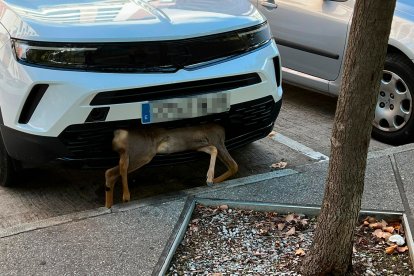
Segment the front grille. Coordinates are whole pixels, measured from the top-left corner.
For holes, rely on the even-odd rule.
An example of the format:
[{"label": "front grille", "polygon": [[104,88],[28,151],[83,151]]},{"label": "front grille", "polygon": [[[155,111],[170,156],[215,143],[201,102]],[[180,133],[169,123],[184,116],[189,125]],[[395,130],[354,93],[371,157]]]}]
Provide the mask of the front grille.
[{"label": "front grille", "polygon": [[247,74],[203,80],[163,85],[139,88],[123,90],[103,92],[98,93],[92,100],[90,104],[91,106],[101,105],[120,104],[124,103],[139,102],[151,100],[158,100],[179,97],[191,96],[216,92],[220,92],[252,85],[262,82],[260,76],[256,73]]},{"label": "front grille", "polygon": [[[281,101],[275,103],[272,96],[268,96],[263,98],[232,106],[229,112],[202,117],[157,124],[156,125],[161,127],[172,128],[211,122],[215,122],[224,126],[226,130],[226,146],[230,149],[238,147],[261,138],[268,134],[268,128],[272,126],[280,109]],[[59,138],[71,154],[65,157],[66,159],[77,160],[82,160],[117,159],[117,154],[111,149],[113,135],[113,131],[117,129],[124,129],[150,126],[141,124],[140,120],[128,120],[124,121],[91,123],[73,125],[69,126],[60,134]],[[179,153],[175,154],[158,156],[153,160],[152,164],[161,164],[181,162],[189,160],[189,156],[193,157],[195,153]]]},{"label": "front grille", "polygon": [[14,48],[29,49],[19,61],[24,64],[49,68],[59,68],[67,70],[77,70],[110,73],[173,73],[185,68],[190,70],[216,63],[248,53],[268,44],[272,38],[266,22],[258,25],[228,32],[185,39],[152,41],[128,42],[109,42],[101,43],[87,42],[83,43],[27,41],[12,39]]}]

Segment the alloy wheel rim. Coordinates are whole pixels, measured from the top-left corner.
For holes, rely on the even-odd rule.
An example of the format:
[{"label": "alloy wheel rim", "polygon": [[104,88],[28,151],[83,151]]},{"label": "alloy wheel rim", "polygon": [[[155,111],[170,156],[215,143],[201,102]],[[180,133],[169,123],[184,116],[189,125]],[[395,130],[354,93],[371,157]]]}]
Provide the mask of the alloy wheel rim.
[{"label": "alloy wheel rim", "polygon": [[412,97],[409,88],[401,77],[394,72],[383,70],[383,74],[381,80],[380,91],[375,111],[375,116],[373,124],[376,128],[386,132],[394,132],[403,128],[407,123],[411,116],[412,110]]}]

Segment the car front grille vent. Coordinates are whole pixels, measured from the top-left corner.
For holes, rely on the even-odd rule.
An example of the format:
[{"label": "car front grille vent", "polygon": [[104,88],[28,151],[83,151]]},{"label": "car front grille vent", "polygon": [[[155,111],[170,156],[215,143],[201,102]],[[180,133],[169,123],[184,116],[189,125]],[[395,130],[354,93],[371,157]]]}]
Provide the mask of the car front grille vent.
[{"label": "car front grille vent", "polygon": [[277,85],[279,87],[281,84],[281,69],[279,57],[275,57],[273,60],[275,72]]},{"label": "car front grille vent", "polygon": [[155,86],[123,90],[100,92],[93,98],[90,104],[91,106],[104,105],[119,104],[136,102],[149,101],[180,97],[191,96],[210,93],[227,91],[260,83],[262,78],[256,73],[247,74],[218,78],[195,81]]},{"label": "car front grille vent", "polygon": [[[274,123],[278,110],[272,96],[268,96],[259,99],[244,103],[233,105],[229,112],[221,113],[208,116],[157,124],[158,126],[168,128],[182,127],[190,125],[204,124],[210,122],[214,122],[223,125],[226,130],[226,144],[229,149],[235,148],[246,143],[247,140],[256,140],[249,136],[245,137],[245,133],[254,132],[262,128],[265,128]],[[114,158],[118,155],[111,148],[114,129],[127,129],[141,127],[151,127],[151,125],[141,125],[140,119],[109,122],[95,122],[68,126],[59,136],[59,138],[67,148],[71,154],[68,158],[73,159],[87,159]],[[262,137],[268,134],[259,132],[258,135]],[[280,100],[277,104],[281,104]]]},{"label": "car front grille vent", "polygon": [[18,122],[21,124],[27,124],[30,120],[37,107],[49,86],[48,84],[37,84],[35,85],[34,85],[29,94],[25,102],[20,115],[19,118]]}]

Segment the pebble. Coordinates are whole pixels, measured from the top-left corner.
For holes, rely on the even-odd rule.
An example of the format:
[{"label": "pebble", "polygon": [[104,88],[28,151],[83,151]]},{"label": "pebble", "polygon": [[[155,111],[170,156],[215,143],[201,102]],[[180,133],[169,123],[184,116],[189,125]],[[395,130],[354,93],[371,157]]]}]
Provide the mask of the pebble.
[{"label": "pebble", "polygon": [[229,209],[228,205],[221,205],[219,208],[222,210],[228,210]]},{"label": "pebble", "polygon": [[376,274],[370,270],[366,270],[366,275],[373,276],[377,275]]},{"label": "pebble", "polygon": [[400,246],[404,245],[405,243],[405,239],[401,236],[397,234],[395,235],[391,235],[393,236],[389,237],[388,241],[393,242]]}]

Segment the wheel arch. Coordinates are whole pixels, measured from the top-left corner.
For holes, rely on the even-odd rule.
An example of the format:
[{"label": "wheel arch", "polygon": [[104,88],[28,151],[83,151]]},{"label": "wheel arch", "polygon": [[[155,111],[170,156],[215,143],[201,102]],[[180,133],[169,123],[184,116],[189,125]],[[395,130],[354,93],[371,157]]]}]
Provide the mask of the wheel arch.
[{"label": "wheel arch", "polygon": [[[390,41],[389,45],[388,43],[387,54],[392,53],[400,54],[400,55],[404,57],[408,60],[413,60],[414,56],[414,53],[411,57],[406,53],[408,52],[410,52],[406,49],[403,50],[401,47],[397,47],[401,45],[397,45],[393,43],[392,42],[394,41]],[[404,51],[405,50],[407,51]]]}]

